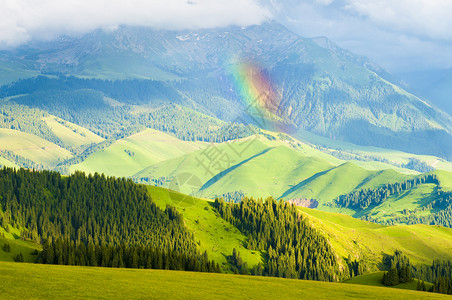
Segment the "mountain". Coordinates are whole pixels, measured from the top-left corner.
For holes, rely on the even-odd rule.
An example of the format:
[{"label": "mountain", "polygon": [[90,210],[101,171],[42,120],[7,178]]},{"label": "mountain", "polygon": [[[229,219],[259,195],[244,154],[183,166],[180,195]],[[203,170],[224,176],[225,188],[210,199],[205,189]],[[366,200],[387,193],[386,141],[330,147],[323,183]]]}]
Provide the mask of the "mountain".
[{"label": "mountain", "polygon": [[[131,104],[146,104],[177,103],[208,115],[227,121],[252,123],[261,128],[282,130],[291,133],[304,130],[337,140],[401,150],[422,154],[430,154],[450,159],[452,155],[452,117],[399,87],[391,75],[366,59],[339,48],[326,38],[302,38],[275,22],[269,21],[257,26],[208,29],[196,31],[169,31],[125,26],[113,31],[97,31],[77,37],[65,37],[52,41],[31,43],[13,50],[0,52],[0,66],[9,73],[1,81],[11,83],[1,88],[0,93],[5,97],[29,94],[13,100],[20,103],[42,108],[39,103],[33,103],[33,95],[51,97],[55,94],[70,93],[83,89],[95,90],[110,98]],[[45,77],[39,80],[33,79],[37,73]],[[79,80],[75,78],[96,78],[97,80]],[[84,96],[80,93],[74,96],[77,100]]]}]

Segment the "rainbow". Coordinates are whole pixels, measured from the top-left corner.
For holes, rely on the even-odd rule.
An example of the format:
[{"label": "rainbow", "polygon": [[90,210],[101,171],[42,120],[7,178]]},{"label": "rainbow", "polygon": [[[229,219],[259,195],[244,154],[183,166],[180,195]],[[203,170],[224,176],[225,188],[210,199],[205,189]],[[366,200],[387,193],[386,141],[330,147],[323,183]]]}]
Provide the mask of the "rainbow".
[{"label": "rainbow", "polygon": [[286,126],[284,126],[284,121],[281,117],[282,115],[280,109],[281,99],[282,97],[277,93],[273,83],[269,75],[265,70],[254,63],[244,62],[243,63],[233,64],[230,69],[234,82],[234,87],[238,90],[242,104],[246,107],[246,111],[254,120],[258,120],[258,122],[265,122],[264,126],[259,126],[274,131],[281,131],[286,132]]}]

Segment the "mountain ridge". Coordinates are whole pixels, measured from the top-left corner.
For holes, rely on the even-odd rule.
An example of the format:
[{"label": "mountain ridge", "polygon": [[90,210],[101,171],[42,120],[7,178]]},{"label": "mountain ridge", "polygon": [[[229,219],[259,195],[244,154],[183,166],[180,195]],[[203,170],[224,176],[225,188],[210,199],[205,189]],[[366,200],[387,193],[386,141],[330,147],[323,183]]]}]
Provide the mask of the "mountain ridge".
[{"label": "mountain ridge", "polygon": [[[324,136],[361,145],[369,145],[414,152],[418,154],[432,154],[450,159],[452,153],[452,117],[398,87],[391,75],[367,59],[340,48],[325,38],[301,38],[274,21],[247,27],[232,27],[193,31],[169,31],[123,26],[115,31],[107,32],[100,30],[78,37],[31,44],[9,52],[2,51],[1,56],[5,66],[12,64],[18,66],[18,75],[27,72],[49,76],[66,76],[93,77],[119,84],[121,80],[153,80],[165,85],[168,91],[160,100],[173,101],[226,121],[249,120],[247,109],[257,95],[249,94],[253,89],[271,96],[275,107],[257,107],[257,111],[274,109],[276,119],[267,120],[263,126],[278,126],[280,122]],[[157,99],[143,98],[145,102],[154,103]],[[14,95],[14,84],[8,88]],[[105,96],[113,98],[104,91]]]}]

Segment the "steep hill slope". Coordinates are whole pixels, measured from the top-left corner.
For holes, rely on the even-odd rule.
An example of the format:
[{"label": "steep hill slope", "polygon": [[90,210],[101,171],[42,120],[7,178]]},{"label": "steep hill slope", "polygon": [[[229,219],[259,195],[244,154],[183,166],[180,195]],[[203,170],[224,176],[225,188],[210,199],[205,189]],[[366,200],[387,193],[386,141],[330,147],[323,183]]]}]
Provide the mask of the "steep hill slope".
[{"label": "steep hill slope", "polygon": [[250,267],[256,266],[262,260],[260,251],[249,250],[244,246],[247,239],[238,229],[220,217],[212,208],[209,201],[179,193],[178,192],[162,188],[149,186],[148,190],[153,199],[160,208],[165,209],[167,205],[175,205],[179,211],[183,214],[185,226],[192,231],[197,241],[201,251],[207,251],[209,257],[219,263],[224,268],[228,266],[227,257],[232,254],[234,249],[240,252],[242,258],[247,262]]}]

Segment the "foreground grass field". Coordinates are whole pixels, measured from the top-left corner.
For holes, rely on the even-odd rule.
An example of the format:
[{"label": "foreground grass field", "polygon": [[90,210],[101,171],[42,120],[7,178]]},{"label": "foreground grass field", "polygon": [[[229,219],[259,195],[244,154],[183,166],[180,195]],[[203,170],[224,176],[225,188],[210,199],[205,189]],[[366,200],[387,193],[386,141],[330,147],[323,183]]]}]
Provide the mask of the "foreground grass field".
[{"label": "foreground grass field", "polygon": [[308,299],[444,299],[449,299],[446,295],[435,294],[407,290],[340,283],[332,283],[276,278],[174,271],[160,270],[140,270],[44,265],[0,262],[0,294],[3,299],[58,298],[71,299],[75,298],[122,299],[142,298],[161,299],[291,299],[299,298]]}]

